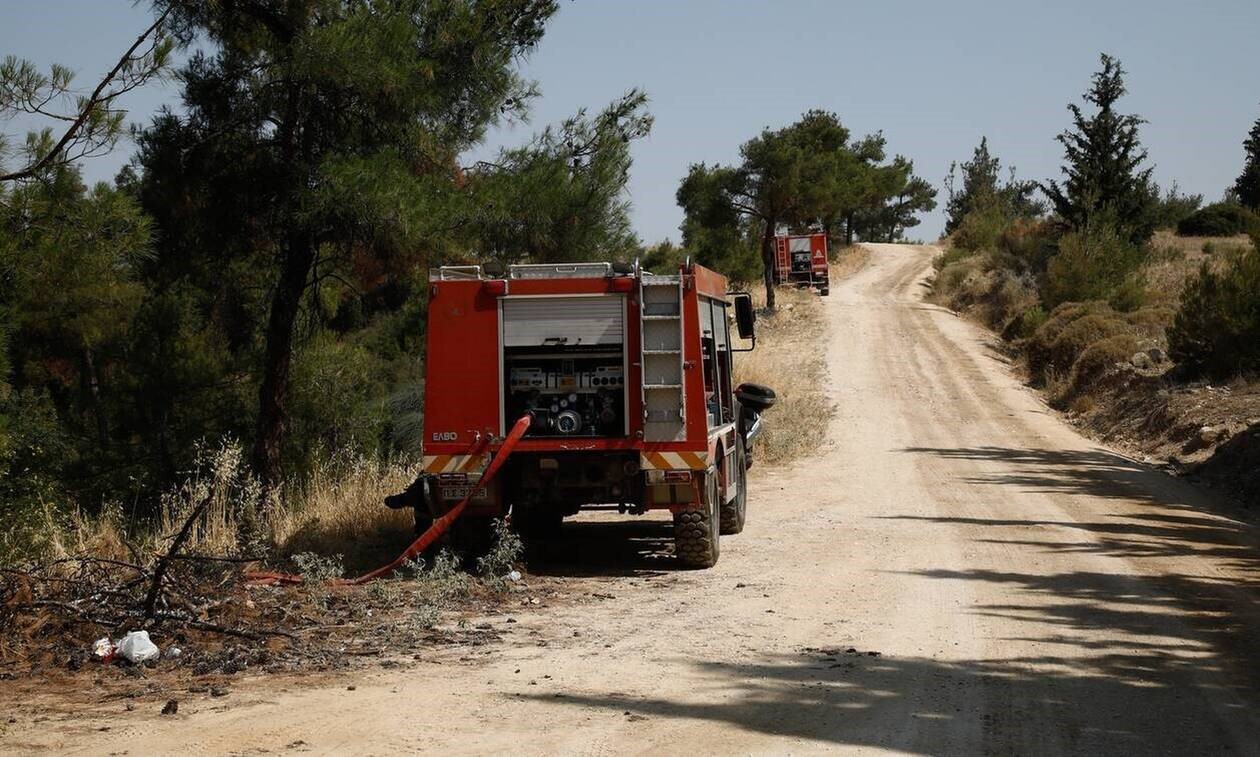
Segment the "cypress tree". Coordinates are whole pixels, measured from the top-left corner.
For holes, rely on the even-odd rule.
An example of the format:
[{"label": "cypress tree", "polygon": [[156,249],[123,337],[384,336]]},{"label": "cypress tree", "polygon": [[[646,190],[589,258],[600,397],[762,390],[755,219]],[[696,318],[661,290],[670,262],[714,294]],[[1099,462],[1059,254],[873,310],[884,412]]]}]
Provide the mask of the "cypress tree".
[{"label": "cypress tree", "polygon": [[1144,242],[1153,231],[1156,190],[1151,181],[1151,167],[1142,168],[1148,156],[1139,139],[1139,126],[1146,122],[1140,116],[1116,112],[1116,104],[1126,92],[1123,78],[1125,73],[1119,61],[1105,53],[1101,57],[1102,69],[1093,75],[1091,87],[1082,98],[1098,110],[1088,117],[1077,104],[1068,104],[1073,118],[1073,128],[1056,137],[1064,148],[1066,163],[1062,170],[1066,178],[1061,185],[1053,179],[1040,186],[1051,202],[1054,210],[1066,225],[1076,230],[1084,230],[1094,222],[1105,219],[1115,224],[1125,237],[1134,242]]},{"label": "cypress tree", "polygon": [[1260,211],[1260,119],[1257,119],[1250,130],[1248,138],[1243,142],[1246,155],[1244,170],[1235,183],[1233,189],[1242,205],[1254,211]]}]

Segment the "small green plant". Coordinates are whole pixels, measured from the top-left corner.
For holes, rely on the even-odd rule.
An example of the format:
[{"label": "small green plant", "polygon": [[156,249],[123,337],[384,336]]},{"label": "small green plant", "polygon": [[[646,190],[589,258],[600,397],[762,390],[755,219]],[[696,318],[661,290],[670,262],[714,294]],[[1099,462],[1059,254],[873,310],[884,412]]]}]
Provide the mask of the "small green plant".
[{"label": "small green plant", "polygon": [[422,561],[417,561],[414,571],[414,582],[417,590],[416,597],[421,603],[435,606],[440,609],[445,609],[456,599],[468,595],[473,579],[462,569],[463,561],[459,554],[445,547],[434,557],[431,565],[424,569]]},{"label": "small green plant", "polygon": [[341,554],[326,556],[311,552],[304,552],[293,555],[291,559],[306,583],[324,583],[342,577],[345,570]]},{"label": "small green plant", "polygon": [[507,525],[506,521],[497,518],[493,525],[493,540],[490,550],[477,560],[477,573],[488,582],[503,582],[506,574],[511,571],[523,554],[524,546],[521,537]]}]

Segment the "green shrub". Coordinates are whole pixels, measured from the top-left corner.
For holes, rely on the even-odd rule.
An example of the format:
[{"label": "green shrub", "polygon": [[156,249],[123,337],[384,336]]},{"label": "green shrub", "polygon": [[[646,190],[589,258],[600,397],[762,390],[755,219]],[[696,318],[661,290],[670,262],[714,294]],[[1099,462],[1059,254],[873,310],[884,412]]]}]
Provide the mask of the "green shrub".
[{"label": "green shrub", "polygon": [[1260,240],[1253,249],[1231,261],[1223,271],[1213,272],[1205,262],[1198,276],[1188,281],[1182,293],[1181,303],[1169,332],[1169,354],[1189,375],[1222,378],[1243,373],[1260,371]]},{"label": "green shrub", "polygon": [[1197,211],[1202,204],[1203,198],[1201,194],[1197,195],[1181,193],[1178,186],[1174,183],[1156,203],[1153,212],[1155,228],[1160,229],[1170,229],[1175,228],[1185,219]]},{"label": "green shrub", "polygon": [[1000,331],[1004,331],[1009,323],[1019,318],[1025,313],[1034,308],[1040,309],[1038,292],[1031,277],[1018,275],[1009,269],[996,272],[995,280],[988,297],[989,316],[988,321],[991,326]]},{"label": "green shrub", "polygon": [[1011,319],[1003,329],[1001,336],[1005,341],[1025,340],[1032,336],[1048,319],[1048,313],[1038,304],[1028,308]]},{"label": "green shrub", "polygon": [[1061,331],[1059,335],[1050,346],[1048,368],[1060,372],[1068,371],[1084,351],[1094,343],[1120,334],[1131,333],[1128,324],[1117,314],[1091,314],[1075,320]]},{"label": "green shrub", "polygon": [[997,239],[997,249],[1018,261],[1022,271],[1044,272],[1048,261],[1055,251],[1059,233],[1053,222],[1025,219],[1016,219],[1005,228]]},{"label": "green shrub", "polygon": [[957,230],[953,232],[952,239],[955,248],[974,251],[994,249],[1001,235],[1008,225],[1008,220],[1000,205],[992,204],[975,210],[966,215]]},{"label": "green shrub", "polygon": [[1095,300],[1104,300],[1124,309],[1131,309],[1141,304],[1142,287],[1135,277],[1146,256],[1144,248],[1130,242],[1117,232],[1113,224],[1097,223],[1084,231],[1067,234],[1060,241],[1058,252],[1048,261],[1043,298],[1048,305],[1055,306],[1062,303]]},{"label": "green shrub", "polygon": [[934,267],[938,272],[953,264],[967,259],[977,254],[977,251],[954,246],[948,249],[943,253],[935,258],[933,262]]},{"label": "green shrub", "polygon": [[1091,343],[1081,352],[1072,365],[1070,382],[1067,394],[1059,399],[1060,401],[1087,393],[1101,377],[1116,364],[1127,361],[1142,348],[1142,344],[1138,337],[1128,333],[1117,333]]},{"label": "green shrub", "polygon": [[1120,316],[1105,302],[1066,303],[1054,309],[1039,328],[1034,331],[1024,345],[1033,382],[1043,386],[1051,376],[1065,374],[1078,356],[1090,342],[1115,334],[1127,329]]},{"label": "green shrub", "polygon": [[1237,203],[1222,202],[1209,205],[1193,213],[1177,224],[1177,234],[1184,236],[1231,236],[1246,233],[1254,233],[1260,229],[1260,221],[1255,214]]},{"label": "green shrub", "polygon": [[1161,306],[1148,306],[1136,310],[1125,315],[1126,322],[1130,324],[1136,334],[1151,339],[1162,340],[1165,336],[1167,328],[1173,321],[1176,311],[1172,308]]}]

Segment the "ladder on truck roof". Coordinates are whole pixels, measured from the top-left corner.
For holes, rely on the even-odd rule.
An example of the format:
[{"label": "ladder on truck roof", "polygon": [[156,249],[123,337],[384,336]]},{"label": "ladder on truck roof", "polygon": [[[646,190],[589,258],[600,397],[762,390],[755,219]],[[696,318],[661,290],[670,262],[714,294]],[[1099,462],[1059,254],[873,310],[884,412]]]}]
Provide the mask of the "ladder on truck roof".
[{"label": "ladder on truck roof", "polygon": [[642,383],[642,405],[644,409],[644,440],[651,442],[680,441],[685,439],[685,404],[683,360],[682,276],[661,276],[644,272],[640,278],[640,319]]}]

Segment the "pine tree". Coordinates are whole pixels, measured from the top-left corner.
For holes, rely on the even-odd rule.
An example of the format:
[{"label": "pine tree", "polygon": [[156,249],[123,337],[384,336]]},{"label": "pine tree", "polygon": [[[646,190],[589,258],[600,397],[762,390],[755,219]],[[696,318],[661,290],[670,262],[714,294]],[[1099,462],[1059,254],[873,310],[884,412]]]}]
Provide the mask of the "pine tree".
[{"label": "pine tree", "polygon": [[[980,144],[975,149],[971,160],[960,165],[952,164],[945,182],[948,197],[946,205],[947,220],[945,227],[945,234],[952,233],[972,210],[995,197],[998,191],[998,178],[1000,170],[1000,159],[990,154],[987,143],[987,137],[982,137]],[[962,188],[955,192],[954,173],[960,166],[962,177]]]},{"label": "pine tree", "polygon": [[[297,0],[281,3],[163,0],[156,5],[185,39],[213,48],[213,54],[195,53],[181,75],[187,116],[167,118],[155,126],[166,147],[152,152],[171,156],[170,168],[183,177],[195,173],[222,206],[185,191],[205,220],[194,225],[208,231],[197,254],[211,253],[210,267],[224,270],[230,261],[257,271],[268,286],[254,452],[256,468],[268,490],[282,478],[282,456],[289,429],[289,397],[298,326],[306,295],[341,256],[377,261],[412,253],[443,224],[460,153],[479,141],[487,128],[503,118],[522,115],[535,87],[517,74],[516,62],[540,41],[546,22],[556,9],[555,0],[490,0],[474,3],[445,0]],[[224,207],[238,211],[234,219],[223,219]]]},{"label": "pine tree", "polygon": [[1237,179],[1233,187],[1234,192],[1242,205],[1254,211],[1260,211],[1260,119],[1257,119],[1250,131],[1248,138],[1243,142],[1246,155],[1244,168],[1242,173]]},{"label": "pine tree", "polygon": [[1151,168],[1141,168],[1148,156],[1140,143],[1138,131],[1144,120],[1138,116],[1117,113],[1115,105],[1126,92],[1123,79],[1125,72],[1118,60],[1104,53],[1101,57],[1102,69],[1093,75],[1091,88],[1082,97],[1098,110],[1088,118],[1077,104],[1069,104],[1074,127],[1056,137],[1064,147],[1066,163],[1062,170],[1066,177],[1062,185],[1052,180],[1040,185],[1061,220],[1074,230],[1085,230],[1092,222],[1103,220],[1116,224],[1131,242],[1144,242],[1153,231],[1153,209],[1158,193],[1151,181]]},{"label": "pine tree", "polygon": [[[1045,204],[1035,199],[1034,194],[1038,187],[1036,182],[1017,180],[1013,166],[1005,183],[999,180],[1002,161],[989,151],[986,137],[982,137],[981,142],[975,149],[972,160],[961,164],[952,164],[944,182],[948,198],[946,206],[947,216],[945,231],[948,235],[958,229],[968,215],[976,211],[985,211],[1007,219],[1040,217],[1046,210]],[[955,173],[961,168],[962,187],[956,191]]]},{"label": "pine tree", "polygon": [[632,90],[592,118],[583,111],[554,128],[547,128],[524,147],[502,150],[493,163],[482,162],[468,172],[467,235],[482,259],[493,259],[503,263],[623,259],[631,257],[639,242],[631,229],[626,188],[631,161],[630,142],[648,134],[653,119],[645,111],[647,97],[642,91]]}]

